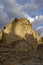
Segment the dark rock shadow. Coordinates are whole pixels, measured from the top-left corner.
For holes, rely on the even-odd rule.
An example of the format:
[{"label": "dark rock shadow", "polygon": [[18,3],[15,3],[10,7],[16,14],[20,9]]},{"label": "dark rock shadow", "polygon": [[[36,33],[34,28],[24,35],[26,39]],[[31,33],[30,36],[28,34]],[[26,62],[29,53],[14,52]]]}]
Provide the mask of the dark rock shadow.
[{"label": "dark rock shadow", "polygon": [[37,40],[38,39],[34,38],[33,34],[26,34],[25,36],[26,40],[33,49],[36,49],[37,45]]}]

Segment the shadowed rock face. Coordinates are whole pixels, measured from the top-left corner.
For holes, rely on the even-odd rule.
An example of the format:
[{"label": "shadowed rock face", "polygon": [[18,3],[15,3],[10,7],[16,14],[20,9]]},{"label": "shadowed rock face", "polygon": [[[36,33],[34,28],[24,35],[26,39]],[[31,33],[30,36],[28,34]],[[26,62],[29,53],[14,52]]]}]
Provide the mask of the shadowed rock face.
[{"label": "shadowed rock face", "polygon": [[[7,45],[0,46],[0,65],[24,65],[22,64],[27,65],[33,65],[31,64],[36,65],[34,64],[38,65],[36,64],[41,65],[43,65],[42,62],[43,64],[43,53],[42,55],[43,52],[41,49],[41,51],[40,50],[41,46],[38,46],[36,50],[34,47],[34,44],[32,42],[31,44],[25,40],[20,38],[21,37],[17,36],[20,40],[12,42],[12,43],[6,46]],[[26,37],[27,39],[27,34]],[[42,51],[42,52],[41,54],[40,51],[41,52]],[[28,34],[28,36],[29,36],[29,35]],[[33,44],[33,45],[32,46],[32,44]],[[43,47],[42,48],[43,50]]]},{"label": "shadowed rock face", "polygon": [[[43,59],[41,62],[40,58],[41,59],[39,51],[40,49],[38,48],[41,48],[40,45],[39,46],[37,42],[42,39],[41,38],[38,34],[39,33],[35,32],[32,28],[32,25],[29,20],[28,20],[25,18],[16,18],[16,19],[6,25],[2,31],[2,36],[1,34],[2,40],[0,42],[1,43],[0,46],[0,65],[33,65],[31,64],[35,65],[36,64],[37,65],[37,63],[39,63],[38,65],[40,64],[41,65],[40,62],[41,64],[43,61]],[[43,64],[42,64],[42,65],[43,65]]]}]

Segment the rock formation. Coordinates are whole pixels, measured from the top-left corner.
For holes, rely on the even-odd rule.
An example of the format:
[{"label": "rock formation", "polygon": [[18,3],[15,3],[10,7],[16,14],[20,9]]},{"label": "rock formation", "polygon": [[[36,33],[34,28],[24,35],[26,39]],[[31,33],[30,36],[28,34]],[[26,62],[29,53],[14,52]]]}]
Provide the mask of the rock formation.
[{"label": "rock formation", "polygon": [[[16,19],[6,25],[3,30],[3,38],[6,42],[6,44],[9,44],[15,41],[20,40],[17,36],[21,37],[23,39],[27,40],[26,37],[26,35],[30,35],[28,37],[28,39],[30,42],[31,43],[33,42],[30,40],[34,40],[33,37],[38,41],[42,39],[41,38],[39,34],[35,31],[32,29],[32,25],[29,20],[28,20],[25,18],[14,18]],[[34,41],[33,43],[35,43]],[[30,38],[32,39],[29,39]]]},{"label": "rock formation", "polygon": [[2,38],[2,31],[0,29],[0,41]]},{"label": "rock formation", "polygon": [[[36,62],[37,59],[34,60],[34,58],[37,58],[36,56],[38,55],[39,56],[39,54],[37,54],[38,51],[36,50],[39,49],[40,45],[39,45],[40,43],[37,42],[41,41],[41,38],[40,35],[36,31],[32,29],[32,25],[29,20],[25,18],[15,18],[14,20],[7,24],[2,30],[0,34],[0,39],[1,41],[0,41],[1,45],[0,45],[0,65],[2,64],[2,65],[32,65],[31,63],[32,61],[33,65],[34,65],[34,62]],[[41,61],[38,59],[39,62]],[[39,45],[39,47],[37,47]],[[39,58],[39,57],[38,58]]]}]

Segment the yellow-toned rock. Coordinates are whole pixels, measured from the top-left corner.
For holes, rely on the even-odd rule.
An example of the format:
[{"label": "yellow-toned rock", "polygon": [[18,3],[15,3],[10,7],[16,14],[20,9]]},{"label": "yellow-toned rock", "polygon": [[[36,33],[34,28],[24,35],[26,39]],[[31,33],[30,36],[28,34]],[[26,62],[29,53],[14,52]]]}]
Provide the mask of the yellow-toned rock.
[{"label": "yellow-toned rock", "polygon": [[2,30],[0,30],[0,41],[2,38]]},{"label": "yellow-toned rock", "polygon": [[[38,33],[37,33],[32,29],[32,25],[30,22],[27,18],[16,18],[12,22],[9,23],[4,27],[4,29],[3,29],[3,38],[6,41],[7,44],[11,44],[13,42],[21,39],[24,39],[27,40],[26,38],[26,35],[29,35],[28,40],[30,40],[29,42],[32,43],[32,41],[34,41],[34,44],[37,39],[38,42],[41,38],[40,35],[38,35]],[[34,39],[31,37],[31,34],[35,39]],[[19,38],[19,37],[21,37]],[[33,40],[31,41],[31,40]],[[34,40],[36,40],[34,41]]]}]

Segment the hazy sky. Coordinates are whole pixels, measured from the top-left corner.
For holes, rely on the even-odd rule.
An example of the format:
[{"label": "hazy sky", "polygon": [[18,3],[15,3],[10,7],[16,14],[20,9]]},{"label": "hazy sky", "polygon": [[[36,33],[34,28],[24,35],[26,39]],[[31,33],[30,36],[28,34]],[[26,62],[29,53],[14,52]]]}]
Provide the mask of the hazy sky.
[{"label": "hazy sky", "polygon": [[[43,0],[0,0],[0,28],[1,28],[8,22],[17,17],[22,17],[22,18],[24,17],[28,18],[31,22],[33,26],[34,29],[38,31],[41,36],[43,36]],[[41,31],[41,32],[40,33],[40,31]]]}]

